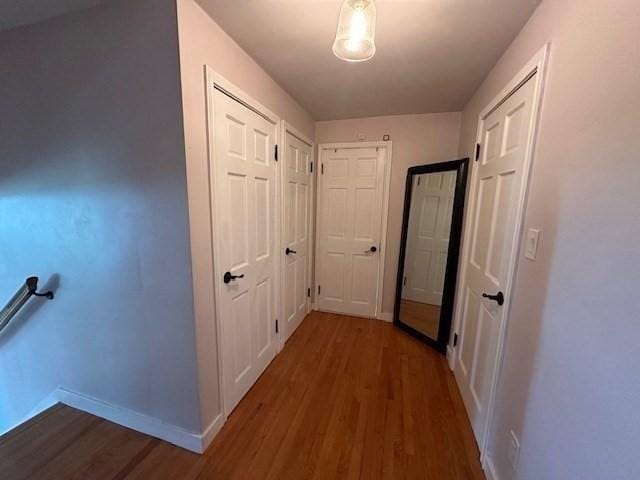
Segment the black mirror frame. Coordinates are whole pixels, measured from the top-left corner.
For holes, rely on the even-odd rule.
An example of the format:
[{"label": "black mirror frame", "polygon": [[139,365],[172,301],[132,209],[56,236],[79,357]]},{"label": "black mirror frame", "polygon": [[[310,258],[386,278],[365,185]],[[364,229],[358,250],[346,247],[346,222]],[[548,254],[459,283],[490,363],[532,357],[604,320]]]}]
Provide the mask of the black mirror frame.
[{"label": "black mirror frame", "polygon": [[[408,169],[406,182],[401,241],[397,276],[393,323],[397,326],[422,340],[445,355],[450,336],[458,269],[466,190],[469,162],[469,158],[463,159],[412,167]],[[413,177],[417,175],[442,172],[457,171],[448,253],[445,274],[443,294],[437,341],[401,322],[399,316],[404,273],[404,268],[413,182]]]}]

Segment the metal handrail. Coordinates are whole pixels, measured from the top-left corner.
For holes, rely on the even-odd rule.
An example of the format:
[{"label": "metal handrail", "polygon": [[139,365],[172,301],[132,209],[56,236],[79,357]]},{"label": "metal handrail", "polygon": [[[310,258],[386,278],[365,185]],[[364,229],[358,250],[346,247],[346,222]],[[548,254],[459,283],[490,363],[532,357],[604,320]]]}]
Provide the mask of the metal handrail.
[{"label": "metal handrail", "polygon": [[26,279],[25,283],[9,301],[5,307],[0,312],[0,333],[8,326],[11,321],[29,299],[32,296],[45,297],[50,300],[54,299],[54,294],[50,291],[42,293],[37,292],[38,277],[30,277]]}]

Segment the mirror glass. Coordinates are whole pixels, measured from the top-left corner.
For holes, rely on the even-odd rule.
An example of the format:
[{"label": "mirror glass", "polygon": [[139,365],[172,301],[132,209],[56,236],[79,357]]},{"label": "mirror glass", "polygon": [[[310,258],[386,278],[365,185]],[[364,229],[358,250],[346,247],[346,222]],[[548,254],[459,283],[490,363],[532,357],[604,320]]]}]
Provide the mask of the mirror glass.
[{"label": "mirror glass", "polygon": [[412,175],[409,214],[406,237],[404,267],[403,272],[398,320],[408,326],[437,342],[441,320],[441,312],[450,239],[452,215],[453,211],[457,171],[447,171]]}]

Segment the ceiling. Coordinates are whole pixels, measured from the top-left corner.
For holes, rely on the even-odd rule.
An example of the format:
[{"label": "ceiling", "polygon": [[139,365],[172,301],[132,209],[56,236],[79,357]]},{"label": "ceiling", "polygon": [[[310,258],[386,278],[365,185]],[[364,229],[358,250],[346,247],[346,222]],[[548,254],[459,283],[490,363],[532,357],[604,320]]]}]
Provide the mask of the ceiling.
[{"label": "ceiling", "polygon": [[0,31],[45,20],[72,11],[95,6],[103,0],[0,0]]},{"label": "ceiling", "polygon": [[336,58],[331,50],[342,0],[197,0],[209,15],[317,120],[324,120],[398,114],[455,111],[461,110],[494,64],[531,15],[541,0],[377,0],[376,55],[372,60],[362,63],[347,63]]}]

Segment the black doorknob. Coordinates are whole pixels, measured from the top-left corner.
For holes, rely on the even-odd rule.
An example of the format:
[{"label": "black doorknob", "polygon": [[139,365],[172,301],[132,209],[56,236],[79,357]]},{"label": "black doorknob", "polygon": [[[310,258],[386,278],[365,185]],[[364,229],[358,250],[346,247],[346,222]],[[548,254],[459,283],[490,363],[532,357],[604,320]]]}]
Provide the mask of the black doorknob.
[{"label": "black doorknob", "polygon": [[375,253],[377,251],[377,247],[375,246],[371,246],[370,248],[370,252]]},{"label": "black doorknob", "polygon": [[492,295],[484,293],[481,296],[490,300],[496,301],[496,303],[501,307],[504,303],[504,297],[503,292],[499,291],[496,295]]},{"label": "black doorknob", "polygon": [[286,255],[288,255],[292,253],[294,254],[298,253],[296,251],[292,250],[288,247],[287,247],[285,251]]},{"label": "black doorknob", "polygon": [[223,280],[225,284],[227,284],[234,280],[238,279],[239,278],[244,278],[244,274],[238,275],[238,276],[230,274],[232,273],[230,272],[226,272],[223,277]]}]

